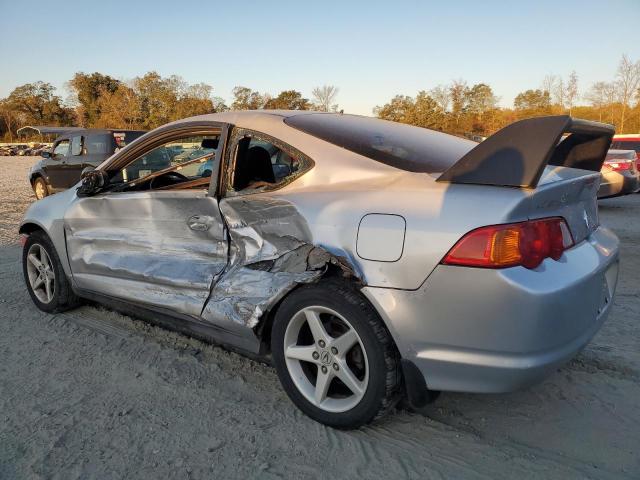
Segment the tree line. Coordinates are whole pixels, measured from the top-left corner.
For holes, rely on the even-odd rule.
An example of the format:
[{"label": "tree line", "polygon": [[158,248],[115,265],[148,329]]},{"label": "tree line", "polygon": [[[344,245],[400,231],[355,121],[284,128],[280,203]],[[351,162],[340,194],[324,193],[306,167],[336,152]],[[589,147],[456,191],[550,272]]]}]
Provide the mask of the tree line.
[{"label": "tree line", "polygon": [[374,112],[378,117],[456,134],[486,136],[517,120],[544,115],[567,114],[580,118],[615,124],[617,133],[640,133],[640,61],[633,61],[623,54],[612,80],[595,82],[584,92],[580,91],[578,75],[573,71],[566,79],[556,75],[546,75],[538,88],[525,90],[515,97],[512,108],[498,107],[499,99],[488,84],[480,83],[469,86],[465,80],[456,80],[447,85],[439,85],[429,90],[420,91],[415,97],[397,95],[384,105],[375,108]]},{"label": "tree line", "polygon": [[[77,72],[65,86],[70,94],[63,99],[51,84],[40,81],[18,86],[5,98],[0,100],[0,137],[12,142],[19,127],[27,125],[79,126],[101,128],[152,129],[171,121],[195,115],[233,110],[262,109],[278,109],[340,111],[336,100],[340,89],[330,84],[313,88],[310,99],[297,90],[284,90],[276,95],[260,92],[245,86],[237,86],[232,91],[233,99],[228,106],[223,99],[213,94],[213,87],[204,83],[190,84],[178,75],[164,77],[153,71],[126,82],[98,72],[90,73]],[[537,116],[566,113],[577,117],[615,124],[618,133],[640,132],[640,62],[623,55],[613,79],[596,82],[584,91],[580,91],[578,75],[573,71],[566,79],[556,75],[546,75],[538,88],[523,91],[516,96],[512,108],[498,106],[500,99],[487,83],[469,84],[461,79],[418,92],[416,96],[396,95],[385,104],[374,108],[373,112],[377,117],[460,135],[488,135],[516,120]]]}]

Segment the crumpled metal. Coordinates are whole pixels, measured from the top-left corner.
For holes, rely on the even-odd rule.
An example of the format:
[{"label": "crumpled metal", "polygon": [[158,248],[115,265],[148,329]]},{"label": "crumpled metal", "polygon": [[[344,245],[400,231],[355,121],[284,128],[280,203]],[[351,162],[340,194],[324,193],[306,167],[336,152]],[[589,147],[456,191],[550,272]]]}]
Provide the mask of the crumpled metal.
[{"label": "crumpled metal", "polygon": [[315,246],[306,221],[293,204],[285,200],[267,196],[225,198],[219,206],[225,219],[231,240],[229,262],[228,266],[214,281],[211,295],[202,313],[202,319],[219,324],[230,320],[253,329],[264,314],[298,284],[315,282],[325,273],[329,262],[337,263],[332,255],[321,247]]}]

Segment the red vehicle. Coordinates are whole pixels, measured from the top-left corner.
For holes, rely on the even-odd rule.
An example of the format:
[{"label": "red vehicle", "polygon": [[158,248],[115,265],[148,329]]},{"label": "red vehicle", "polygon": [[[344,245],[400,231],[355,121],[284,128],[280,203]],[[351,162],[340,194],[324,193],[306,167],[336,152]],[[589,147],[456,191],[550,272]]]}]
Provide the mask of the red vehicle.
[{"label": "red vehicle", "polygon": [[637,166],[640,170],[640,134],[625,134],[623,135],[614,135],[612,143],[610,148],[614,150],[635,150],[637,157]]}]

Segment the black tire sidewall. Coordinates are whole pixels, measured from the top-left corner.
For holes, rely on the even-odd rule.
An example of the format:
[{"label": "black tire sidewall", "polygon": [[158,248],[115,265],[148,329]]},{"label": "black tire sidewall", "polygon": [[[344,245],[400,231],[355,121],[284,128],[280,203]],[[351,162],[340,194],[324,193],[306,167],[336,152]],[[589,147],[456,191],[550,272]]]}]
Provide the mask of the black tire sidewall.
[{"label": "black tire sidewall", "polygon": [[[336,428],[355,428],[371,421],[380,410],[386,391],[386,374],[387,370],[383,350],[373,330],[369,324],[370,315],[378,315],[372,308],[362,310],[362,305],[356,305],[346,297],[320,284],[301,287],[295,291],[282,302],[275,316],[271,337],[272,356],[280,380],[286,392],[299,409],[315,420]],[[338,312],[348,320],[359,335],[365,349],[368,362],[369,379],[367,389],[361,401],[353,408],[345,412],[335,413],[325,411],[310,403],[297,388],[290,376],[284,356],[284,334],[290,321],[297,312],[308,306],[324,306]]]}]

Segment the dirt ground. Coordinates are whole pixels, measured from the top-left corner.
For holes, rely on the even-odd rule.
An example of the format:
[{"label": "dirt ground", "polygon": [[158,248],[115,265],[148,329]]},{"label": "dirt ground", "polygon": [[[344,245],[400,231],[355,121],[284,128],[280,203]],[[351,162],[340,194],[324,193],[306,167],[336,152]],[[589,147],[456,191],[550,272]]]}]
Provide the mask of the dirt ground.
[{"label": "dirt ground", "polygon": [[88,306],[64,314],[48,315],[36,310],[23,285],[16,228],[27,205],[34,199],[25,178],[33,158],[0,157],[0,479],[37,478],[67,479],[88,478],[490,478],[640,478],[640,194],[600,202],[601,223],[614,229],[622,241],[622,269],[615,305],[607,323],[583,353],[540,385],[517,393],[501,395],[445,394],[422,415],[399,411],[371,426],[346,433],[321,426],[300,413],[281,390],[275,372],[268,366],[100,308]]}]

